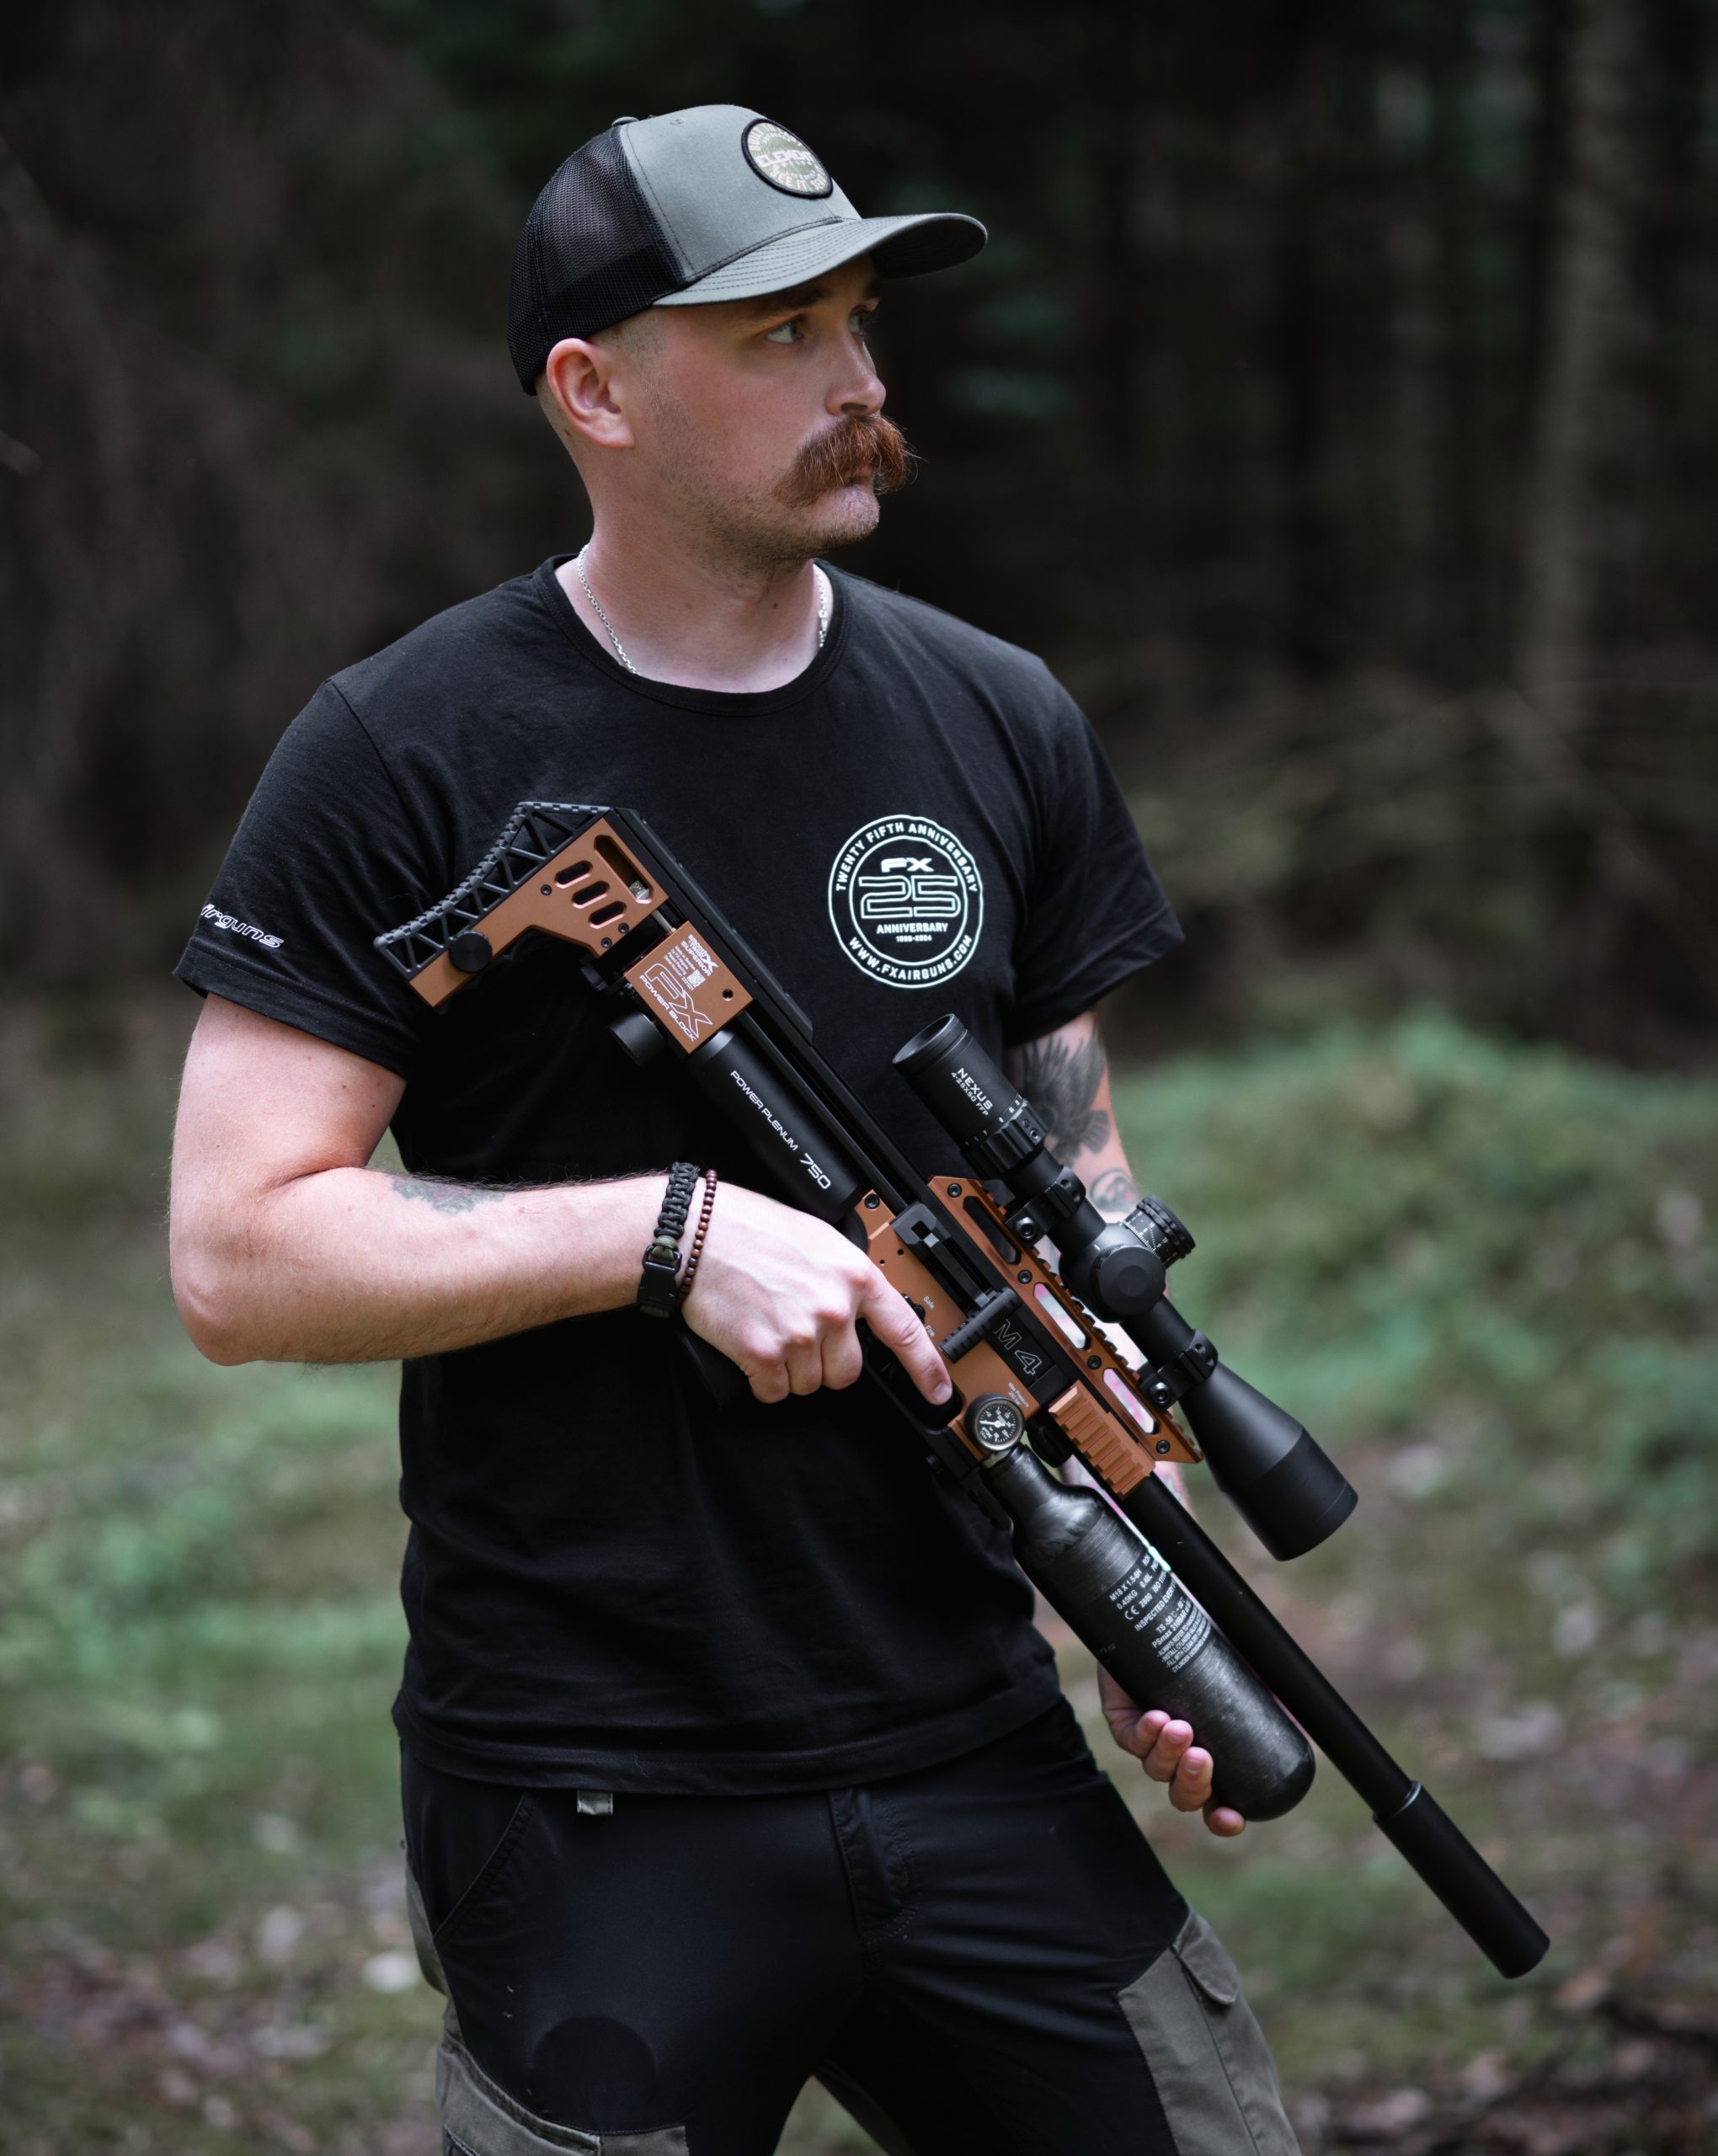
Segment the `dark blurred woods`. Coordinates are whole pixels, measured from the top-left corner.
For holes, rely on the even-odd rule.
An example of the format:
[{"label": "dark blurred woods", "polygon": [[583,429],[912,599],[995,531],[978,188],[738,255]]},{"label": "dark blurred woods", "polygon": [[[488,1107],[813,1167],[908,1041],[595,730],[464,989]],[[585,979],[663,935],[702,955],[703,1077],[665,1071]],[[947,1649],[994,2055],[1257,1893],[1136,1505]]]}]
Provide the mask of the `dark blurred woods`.
[{"label": "dark blurred woods", "polygon": [[1699,1057],[1718,1004],[1714,486],[1718,470],[1718,5],[1709,0],[1239,0],[1227,8],[819,8],[808,0],[296,0],[248,9],[205,0],[14,0],[0,23],[0,847],[8,958],[44,983],[97,984],[168,958],[271,742],[320,677],[449,604],[583,538],[583,500],[507,365],[502,328],[510,245],[526,204],[563,154],[616,116],[718,99],[756,105],[804,134],[865,212],[958,206],[987,221],[991,245],[967,269],[890,291],[878,356],[926,471],[851,565],[1045,653],[1099,724],[1195,939],[1165,989],[1210,1028],[1436,997],[1480,1020],[1640,1060]]}]

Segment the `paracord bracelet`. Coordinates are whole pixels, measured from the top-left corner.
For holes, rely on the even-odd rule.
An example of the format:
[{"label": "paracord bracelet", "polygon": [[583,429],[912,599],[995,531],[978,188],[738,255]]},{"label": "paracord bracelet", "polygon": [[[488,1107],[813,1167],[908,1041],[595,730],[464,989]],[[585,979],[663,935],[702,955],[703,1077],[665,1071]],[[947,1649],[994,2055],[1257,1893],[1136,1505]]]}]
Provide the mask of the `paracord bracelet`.
[{"label": "paracord bracelet", "polygon": [[671,1317],[676,1307],[676,1282],[681,1263],[679,1240],[686,1219],[692,1189],[701,1171],[693,1164],[677,1161],[670,1169],[666,1193],[650,1245],[644,1254],[637,1299],[638,1307],[645,1313],[662,1318]]},{"label": "paracord bracelet", "polygon": [[690,1294],[708,1229],[718,1181],[717,1172],[712,1167],[703,1171],[705,1185],[699,1219],[683,1273],[679,1278],[677,1305],[683,1307]]}]

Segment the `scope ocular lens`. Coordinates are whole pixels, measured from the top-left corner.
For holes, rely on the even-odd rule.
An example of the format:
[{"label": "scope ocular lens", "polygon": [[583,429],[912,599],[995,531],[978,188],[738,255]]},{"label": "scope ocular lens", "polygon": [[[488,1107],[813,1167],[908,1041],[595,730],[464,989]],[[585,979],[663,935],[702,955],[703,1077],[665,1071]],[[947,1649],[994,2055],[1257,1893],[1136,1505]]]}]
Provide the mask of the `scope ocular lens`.
[{"label": "scope ocular lens", "polygon": [[[931,1112],[963,1148],[1001,1133],[1024,1114],[1031,1118],[1030,1104],[974,1039],[968,1028],[952,1013],[921,1029],[892,1059]],[[1043,1134],[1032,1118],[1034,1138],[1041,1144]]]}]

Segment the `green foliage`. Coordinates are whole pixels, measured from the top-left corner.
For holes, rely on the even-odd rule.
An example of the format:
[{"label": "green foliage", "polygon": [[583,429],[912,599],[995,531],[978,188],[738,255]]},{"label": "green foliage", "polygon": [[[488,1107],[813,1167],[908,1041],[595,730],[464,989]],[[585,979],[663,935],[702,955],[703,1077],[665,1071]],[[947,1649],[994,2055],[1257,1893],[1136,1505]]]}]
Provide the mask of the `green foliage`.
[{"label": "green foliage", "polygon": [[1124,1090],[1118,1110],[1134,1159],[1173,1203],[1186,1203],[1200,1247],[1178,1273],[1176,1289],[1259,1380],[1341,1448],[1428,1430],[1449,1455],[1448,1503],[1475,1473],[1511,1487],[1498,1540],[1549,1536],[1615,1508],[1619,1531],[1603,1544],[1603,1569],[1645,1595],[1710,1549],[1718,1450],[1718,1364],[1711,1223],[1718,1217],[1718,1158],[1710,1083],[1627,1075],[1557,1052],[1490,1042],[1431,1014],[1377,1034],[1337,1027],[1303,1045],[1181,1062]]},{"label": "green foliage", "polygon": [[[1199,1237],[1175,1292],[1239,1368],[1294,1406],[1342,1460],[1363,1505],[1331,1545],[1287,1568],[1248,1550],[1195,1470],[1190,1497],[1325,1667],[1530,1899],[1556,1937],[1554,1977],[1619,1937],[1646,1935],[1699,1977],[1715,1879],[1689,1791],[1713,1753],[1718,1630],[1706,1558],[1713,1508],[1712,1216],[1718,1205],[1718,1091],[1486,1040],[1430,1014],[1391,1029],[1337,1027],[1298,1043],[1178,1059],[1120,1082],[1118,1107],[1134,1161]],[[393,1991],[403,1945],[390,1701],[402,1645],[391,1372],[211,1369],[179,1335],[165,1293],[158,1205],[174,1024],[89,1030],[62,1018],[0,1047],[17,1118],[21,1227],[0,1255],[0,1953],[12,1975],[0,2055],[22,2149],[246,2153],[261,2146],[360,2156],[427,2145],[433,1999],[420,1986]],[[1090,1662],[1069,1653],[1064,1681],[1176,1877],[1236,1952],[1294,2097],[1454,2073],[1481,2050],[1526,2061],[1546,2041],[1542,1988],[1507,1993],[1386,1849],[1329,1769],[1292,1818],[1222,1846],[1169,1812],[1096,1725]],[[783,2149],[819,2156],[868,2145],[815,2089],[803,2099]]]},{"label": "green foliage", "polygon": [[[1171,1290],[1237,1368],[1299,1414],[1355,1482],[1361,1506],[1331,1543],[1287,1568],[1267,1564],[1192,1470],[1194,1508],[1411,1770],[1422,1774],[1553,1933],[1552,1977],[1651,1923],[1662,1954],[1689,1951],[1711,1980],[1713,1865],[1694,1822],[1699,1776],[1718,1753],[1709,1675],[1718,1654],[1712,1551],[1717,1483],[1718,1123],[1712,1084],[1626,1074],[1558,1052],[1487,1040],[1430,1012],[1385,1030],[1341,1024],[1296,1043],[1178,1059],[1123,1086],[1118,1111],[1138,1172],[1184,1216],[1199,1241]],[[1231,1849],[1161,1817],[1155,1792],[1136,1791],[1141,1818],[1241,1960],[1292,2086],[1433,2077],[1497,2045],[1500,2006],[1523,2057],[1546,2037],[1528,1990],[1509,1996],[1370,1828],[1358,1802],[1326,1765],[1305,1806]]]}]

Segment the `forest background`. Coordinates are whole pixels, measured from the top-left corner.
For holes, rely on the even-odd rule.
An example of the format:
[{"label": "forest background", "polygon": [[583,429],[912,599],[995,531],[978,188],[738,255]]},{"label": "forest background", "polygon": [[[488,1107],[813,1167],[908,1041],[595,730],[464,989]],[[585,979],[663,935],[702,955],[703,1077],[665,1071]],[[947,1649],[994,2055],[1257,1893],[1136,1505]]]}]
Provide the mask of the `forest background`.
[{"label": "forest background", "polygon": [[[163,1289],[159,1216],[173,1067],[193,1013],[159,986],[272,742],[324,674],[585,534],[583,499],[505,360],[504,280],[523,210],[563,155],[618,114],[733,99],[802,132],[866,212],[964,208],[992,232],[973,264],[888,290],[878,360],[924,470],[849,565],[1043,653],[1094,718],[1190,937],[1114,1014],[1132,1149],[1201,1236],[1182,1300],[1340,1451],[1364,1508],[1331,1550],[1260,1582],[1446,1798],[1464,1802],[1559,1937],[1548,1974],[1508,1991],[1484,1974],[1336,1788],[1240,1855],[1142,1816],[1241,1956],[1309,2148],[1678,2150],[1718,2143],[1712,1497],[1718,888],[1714,501],[1718,446],[1718,3],[1707,0],[1235,0],[1224,8],[873,3],[862,19],[808,0],[14,0],[0,29],[0,926],[12,994],[0,1022],[17,1215],[0,1273],[0,2070],[28,2149],[427,2149],[424,2045],[435,2019],[402,1947],[385,1713],[399,1644],[387,1373],[210,1372],[176,1337]],[[868,2147],[810,2091],[784,2147]]]}]

